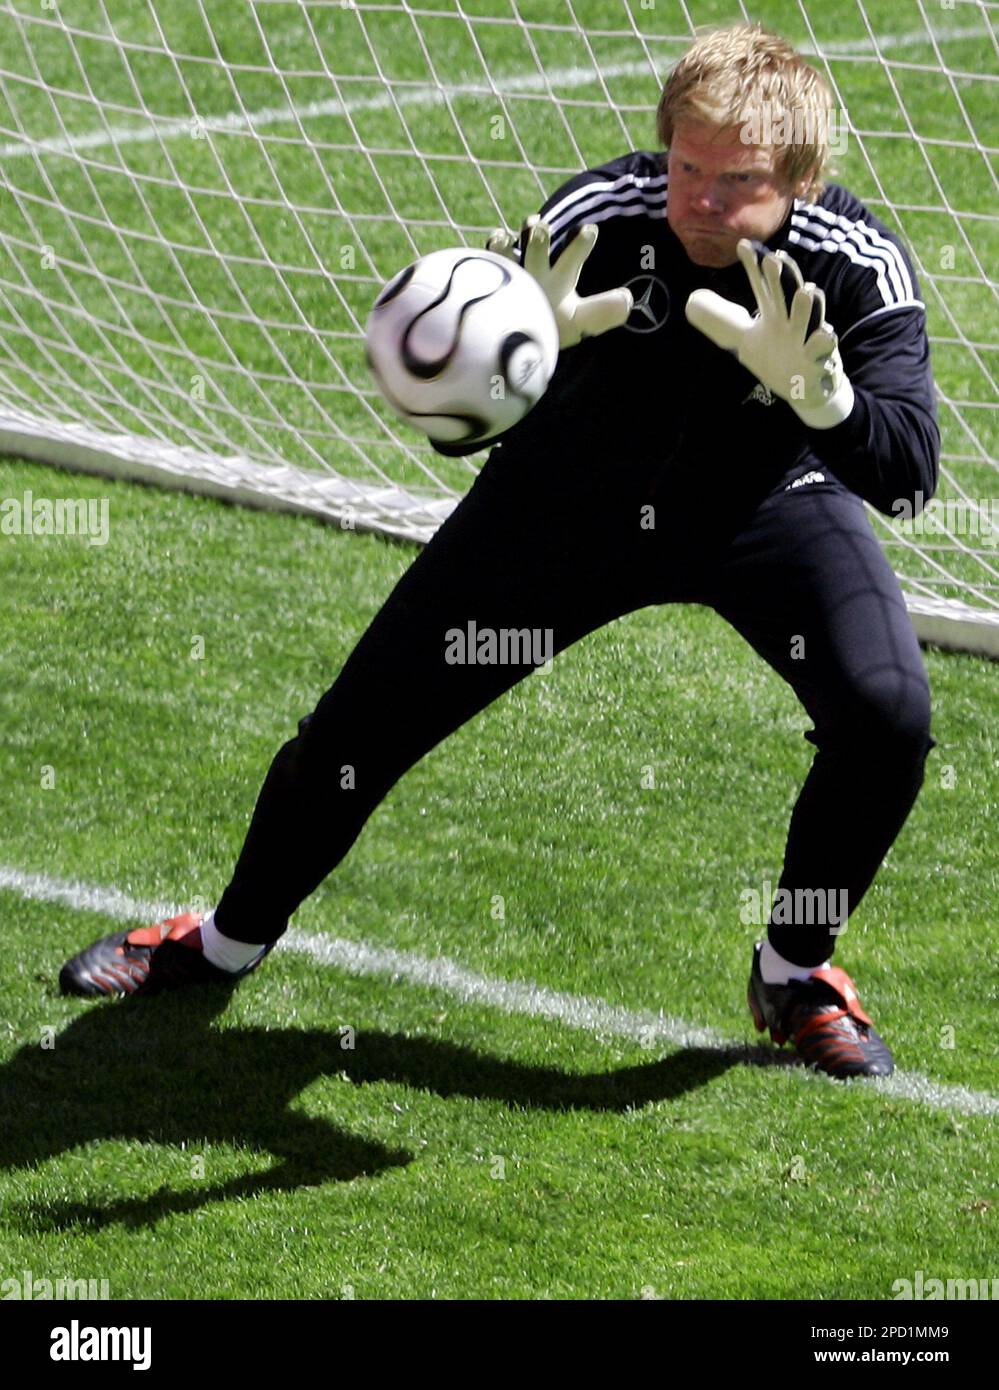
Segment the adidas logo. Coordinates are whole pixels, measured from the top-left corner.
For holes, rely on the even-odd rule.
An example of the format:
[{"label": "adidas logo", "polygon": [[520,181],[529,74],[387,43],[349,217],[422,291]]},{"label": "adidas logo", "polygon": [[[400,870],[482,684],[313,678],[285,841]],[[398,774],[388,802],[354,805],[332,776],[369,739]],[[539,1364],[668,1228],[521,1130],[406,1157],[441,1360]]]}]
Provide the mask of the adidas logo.
[{"label": "adidas logo", "polygon": [[522,365],[517,373],[516,382],[518,386],[523,386],[535,372],[539,366],[540,358],[534,357],[526,360]]},{"label": "adidas logo", "polygon": [[759,382],[752,391],[747,396],[742,403],[746,404],[752,401],[757,401],[766,406],[772,405],[775,399],[774,393],[763,383]]},{"label": "adidas logo", "polygon": [[796,479],[790,484],[786,486],[784,490],[790,490],[808,484],[826,481],[825,476],[821,471],[813,470]]}]

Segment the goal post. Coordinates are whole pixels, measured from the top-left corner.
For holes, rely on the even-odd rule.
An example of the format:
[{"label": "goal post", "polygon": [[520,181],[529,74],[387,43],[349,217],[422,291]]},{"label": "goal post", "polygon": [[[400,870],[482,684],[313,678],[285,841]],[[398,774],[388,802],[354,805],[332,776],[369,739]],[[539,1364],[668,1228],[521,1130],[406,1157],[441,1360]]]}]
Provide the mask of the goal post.
[{"label": "goal post", "polygon": [[630,149],[655,149],[654,111],[664,77],[699,25],[750,17],[782,32],[822,70],[846,119],[847,143],[834,172],[908,244],[927,302],[943,441],[940,491],[920,519],[896,522],[870,511],[923,639],[999,657],[999,492],[995,454],[995,188],[988,137],[997,81],[988,4],[845,0],[812,8],[795,0],[282,0],[7,0],[0,4],[0,451],[83,470],[177,486],[252,505],[304,511],[339,524],[425,543],[470,485],[485,455],[445,459],[393,417],[376,392],[363,357],[362,328],[378,288],[405,263],[442,246],[481,245],[495,225],[515,227],[569,176]]}]

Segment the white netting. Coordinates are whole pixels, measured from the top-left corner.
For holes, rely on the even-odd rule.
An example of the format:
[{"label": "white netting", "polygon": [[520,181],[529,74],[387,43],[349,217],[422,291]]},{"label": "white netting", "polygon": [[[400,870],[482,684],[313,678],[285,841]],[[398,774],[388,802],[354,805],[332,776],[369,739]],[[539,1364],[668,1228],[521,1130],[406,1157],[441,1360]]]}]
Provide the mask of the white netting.
[{"label": "white netting", "polygon": [[994,456],[995,188],[990,137],[997,67],[990,5],[963,0],[946,7],[889,0],[770,0],[755,5],[708,0],[435,0],[423,4],[328,0],[19,0],[0,6],[0,449],[82,467],[174,482],[265,505],[297,507],[424,541],[468,485],[481,459],[446,461],[394,420],[375,393],[364,362],[360,333],[376,289],[403,264],[438,246],[480,243],[495,224],[514,226],[570,175],[633,148],[655,148],[653,113],[665,74],[698,25],[750,17],[780,31],[817,59],[849,121],[849,144],[838,175],[910,245],[928,304],[944,439],[942,502],[915,533],[878,521],[915,613],[926,613],[938,638],[956,613],[999,647],[999,503]]}]

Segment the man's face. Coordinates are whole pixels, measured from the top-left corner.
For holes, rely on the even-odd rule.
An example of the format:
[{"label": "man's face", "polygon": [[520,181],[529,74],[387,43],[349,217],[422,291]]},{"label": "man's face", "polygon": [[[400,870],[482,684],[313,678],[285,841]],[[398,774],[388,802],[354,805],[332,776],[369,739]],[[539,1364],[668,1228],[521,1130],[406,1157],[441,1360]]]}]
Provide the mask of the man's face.
[{"label": "man's face", "polygon": [[721,128],[695,121],[677,122],[669,152],[667,221],[694,264],[720,269],[737,262],[736,244],[741,237],[764,241],[781,227],[797,190],[785,182],[775,168],[778,148],[745,144],[740,138],[739,127]]}]

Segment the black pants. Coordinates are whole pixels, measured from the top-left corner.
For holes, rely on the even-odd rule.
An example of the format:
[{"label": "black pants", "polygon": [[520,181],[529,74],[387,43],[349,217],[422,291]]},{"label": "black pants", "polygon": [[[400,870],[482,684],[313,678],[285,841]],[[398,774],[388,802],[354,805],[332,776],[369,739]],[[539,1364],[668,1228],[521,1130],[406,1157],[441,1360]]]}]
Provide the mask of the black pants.
[{"label": "black pants", "polygon": [[[606,481],[595,469],[546,468],[543,488],[525,459],[508,462],[495,450],[473,487],[393,589],[314,712],[277,754],[266,777],[234,875],[216,910],[219,930],[244,942],[269,942],[281,935],[292,913],[346,855],[368,818],[398,779],[426,753],[535,668],[530,653],[516,664],[450,664],[445,656],[451,630],[524,629],[550,635],[554,654],[620,615],[651,604],[694,602],[714,607],[790,685],[815,724],[807,736],[818,748],[791,817],[780,889],[813,891],[792,899],[813,904],[785,925],[770,924],[769,939],[782,955],[802,965],[817,965],[831,954],[840,922],[814,911],[816,889],[855,909],[914,804],[931,746],[929,682],[896,577],[884,557],[859,499],[832,479],[770,494],[722,523],[709,500],[649,494],[649,479]],[[746,806],[745,815],[762,816],[767,808]]]}]

